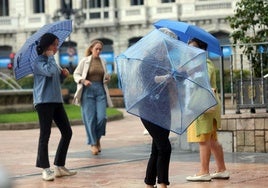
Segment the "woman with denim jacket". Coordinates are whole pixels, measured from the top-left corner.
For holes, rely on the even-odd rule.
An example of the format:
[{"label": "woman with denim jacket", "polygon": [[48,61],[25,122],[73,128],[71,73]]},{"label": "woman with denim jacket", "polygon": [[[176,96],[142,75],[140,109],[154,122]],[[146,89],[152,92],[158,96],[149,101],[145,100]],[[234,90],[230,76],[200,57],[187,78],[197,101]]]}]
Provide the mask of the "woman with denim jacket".
[{"label": "woman with denim jacket", "polygon": [[[34,105],[39,117],[40,131],[36,166],[43,169],[42,176],[43,180],[49,181],[54,180],[55,175],[57,177],[75,175],[76,171],[71,171],[65,168],[66,157],[69,145],[72,135],[72,130],[67,115],[63,106],[63,99],[61,93],[61,86],[60,79],[62,75],[66,77],[69,73],[67,69],[60,68],[55,61],[54,56],[58,49],[59,43],[58,37],[51,33],[46,33],[41,38],[36,48],[38,56],[32,64],[34,78],[33,97]],[[55,166],[54,173],[50,168],[48,150],[48,144],[51,132],[51,128],[53,119],[61,133],[61,137],[55,157],[54,164]]]}]

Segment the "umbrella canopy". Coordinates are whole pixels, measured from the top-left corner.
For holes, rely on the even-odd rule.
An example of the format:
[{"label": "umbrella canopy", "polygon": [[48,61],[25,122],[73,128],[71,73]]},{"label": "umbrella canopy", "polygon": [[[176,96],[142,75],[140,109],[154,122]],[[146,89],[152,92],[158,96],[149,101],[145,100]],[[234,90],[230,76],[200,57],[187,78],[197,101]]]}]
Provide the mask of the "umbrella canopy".
[{"label": "umbrella canopy", "polygon": [[118,74],[124,96],[125,105],[127,112],[152,122],[159,126],[172,131],[178,134],[182,134],[193,121],[205,111],[211,107],[217,104],[213,93],[210,86],[207,69],[206,60],[206,55],[205,51],[192,47],[161,32],[155,29],[141,39],[116,58],[116,62],[118,70]]},{"label": "umbrella canopy", "polygon": [[72,31],[72,21],[70,20],[67,20],[63,21],[59,21],[49,24],[45,25],[41,28],[35,33],[26,40],[26,41],[19,51],[17,52],[16,53],[14,61],[14,67],[15,79],[19,79],[32,73],[31,62],[33,62],[38,55],[37,56],[36,47],[38,42],[43,34],[48,33],[52,33],[58,37],[59,39],[59,46],[62,46],[61,45],[70,34]]},{"label": "umbrella canopy", "polygon": [[186,43],[192,38],[197,38],[208,44],[208,46],[207,50],[214,53],[219,55],[222,56],[222,51],[218,39],[216,38],[212,35],[201,28],[184,22],[177,21],[165,19],[163,19],[154,23],[155,28],[159,28],[163,27],[168,28],[171,30],[180,37],[180,40]]}]

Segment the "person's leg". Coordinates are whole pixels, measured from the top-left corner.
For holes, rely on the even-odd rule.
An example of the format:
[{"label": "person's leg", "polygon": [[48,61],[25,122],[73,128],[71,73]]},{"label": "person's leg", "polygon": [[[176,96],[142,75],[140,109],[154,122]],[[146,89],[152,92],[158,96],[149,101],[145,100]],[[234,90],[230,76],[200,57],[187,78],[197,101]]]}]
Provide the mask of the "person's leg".
[{"label": "person's leg", "polygon": [[224,158],[223,148],[222,147],[220,143],[218,142],[217,137],[217,129],[216,122],[214,122],[214,127],[213,134],[211,140],[211,150],[215,160],[217,169],[216,168],[216,172],[212,173],[211,176],[214,179],[229,179],[229,173],[226,169]]},{"label": "person's leg", "polygon": [[57,150],[54,162],[54,165],[59,166],[65,166],[66,157],[70,142],[72,135],[72,131],[67,115],[63,106],[63,104],[62,104],[58,103],[60,104],[55,104],[56,106],[53,118],[55,122],[61,133],[61,137]]},{"label": "person's leg", "polygon": [[97,140],[95,132],[96,125],[96,103],[93,92],[90,85],[90,87],[84,87],[82,98],[81,108],[82,114],[83,122],[85,126],[87,137],[87,144],[92,145],[96,145]]},{"label": "person's leg", "polygon": [[214,157],[216,164],[217,167],[216,172],[222,172],[226,170],[224,159],[224,155],[222,146],[221,145],[218,141],[217,136],[217,123],[214,119],[213,130],[211,140],[211,151]]},{"label": "person's leg", "polygon": [[169,133],[170,132],[164,129],[163,130],[160,134],[162,134],[161,137],[162,138],[155,142],[157,142],[158,152],[157,171],[158,182],[162,187],[165,185],[169,185],[169,167],[171,152],[171,145],[168,137]]},{"label": "person's leg", "polygon": [[74,171],[71,171],[66,168],[65,167],[66,158],[70,142],[72,135],[72,131],[67,115],[63,106],[63,104],[59,103],[55,105],[55,109],[53,118],[55,122],[61,133],[61,137],[57,150],[54,161],[55,169],[54,168],[54,173],[56,177],[71,176],[76,174],[78,172]]},{"label": "person's leg", "polygon": [[[144,181],[148,188],[151,187],[152,187],[156,184],[157,170],[157,155],[158,155],[156,146],[154,142],[154,140],[152,140],[151,151],[150,157],[147,164],[146,173]],[[141,119],[142,122],[146,130],[147,130],[147,127],[151,126],[153,126],[149,124],[151,123],[143,119]],[[149,130],[148,131],[149,133]]]},{"label": "person's leg", "polygon": [[203,142],[199,142],[199,146],[200,164],[200,169],[198,173],[192,176],[189,176],[185,178],[189,181],[211,181],[211,177],[209,173],[209,167],[211,151],[210,145],[210,141],[205,141]]},{"label": "person's leg", "polygon": [[170,131],[167,130],[154,124],[149,122],[149,123],[143,120],[145,126],[151,136],[152,136],[154,144],[157,150],[157,162],[156,171],[158,180],[156,181],[160,184],[170,185],[169,184],[169,167],[171,151],[171,145],[169,139],[169,135]]},{"label": "person's leg", "polygon": [[96,122],[97,120],[96,134],[97,142],[96,144],[99,152],[101,152],[101,142],[100,142],[102,135],[103,137],[106,133],[106,125],[107,121],[106,114],[106,96],[102,97],[98,97],[103,99],[100,100],[102,101],[98,101],[97,104],[97,117]]},{"label": "person's leg", "polygon": [[200,170],[198,174],[197,173],[198,177],[200,175],[209,174],[209,167],[211,152],[210,141],[206,141],[204,142],[199,142],[199,148],[200,152],[199,150],[200,158]]},{"label": "person's leg", "polygon": [[96,128],[97,146],[99,151],[101,151],[101,146],[100,142],[101,136],[104,136],[106,132],[106,124],[107,120],[106,115],[106,111],[107,103],[105,91],[102,84],[100,83],[98,83],[96,89],[97,89],[96,104],[96,112],[97,124]]},{"label": "person's leg", "polygon": [[50,166],[48,152],[48,144],[51,132],[51,126],[53,117],[53,113],[54,109],[52,108],[50,104],[39,104],[34,108],[36,108],[38,115],[39,119],[40,131],[38,148],[38,152],[37,156],[36,167],[45,168],[49,168]]},{"label": "person's leg", "polygon": [[211,137],[211,133],[206,134],[202,134],[198,136],[196,136],[196,129],[195,124],[193,124],[188,128],[187,133],[187,141],[196,143],[197,142],[199,143],[199,147],[200,163],[200,169],[198,173],[192,176],[189,176],[185,178],[189,181],[211,181],[211,177],[209,173],[209,167],[211,152],[211,147],[210,143]]},{"label": "person's leg", "polygon": [[156,184],[157,170],[157,158],[158,152],[155,144],[153,140],[152,141],[151,152],[150,157],[147,164],[145,180],[143,181],[148,185],[154,185]]},{"label": "person's leg", "polygon": [[39,104],[34,108],[36,108],[38,115],[39,119],[40,131],[38,149],[38,151],[36,163],[36,167],[38,167],[43,168],[42,175],[42,179],[48,181],[53,181],[54,179],[54,173],[50,169],[49,157],[48,152],[48,144],[51,132],[51,126],[53,117],[53,113],[54,109],[52,104]]},{"label": "person's leg", "polygon": [[225,161],[224,163],[224,158],[223,149],[221,145],[218,141],[212,140],[211,143],[211,150],[215,160],[217,168],[216,172],[222,172],[226,170]]}]

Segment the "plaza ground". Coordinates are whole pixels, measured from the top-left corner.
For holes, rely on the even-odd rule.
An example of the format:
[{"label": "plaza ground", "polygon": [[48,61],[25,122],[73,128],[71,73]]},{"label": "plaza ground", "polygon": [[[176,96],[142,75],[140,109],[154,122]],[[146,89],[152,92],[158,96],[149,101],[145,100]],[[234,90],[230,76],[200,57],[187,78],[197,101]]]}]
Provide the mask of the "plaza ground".
[{"label": "plaza ground", "polygon": [[[102,152],[96,156],[91,155],[90,148],[86,143],[86,137],[83,125],[73,126],[73,135],[68,154],[66,163],[66,167],[78,171],[77,175],[70,177],[57,178],[51,182],[41,180],[41,169],[35,168],[36,155],[39,133],[39,129],[17,130],[6,130],[0,131],[0,141],[1,145],[0,156],[0,163],[9,174],[15,188],[117,188],[144,188],[143,182],[147,161],[150,153],[151,139],[149,135],[143,135],[143,126],[138,118],[127,113],[123,109],[125,118],[121,120],[108,122],[106,135],[102,140]],[[193,174],[197,172],[199,168],[199,153],[195,152],[179,151],[175,148],[173,148],[170,166],[170,188],[215,188],[237,188],[241,187],[250,188],[267,187],[268,183],[268,153],[225,153],[225,157],[226,165],[230,174],[230,180],[214,180],[210,182],[187,182],[185,177]],[[49,145],[50,161],[52,168],[56,149],[59,139],[59,133],[58,129],[53,127]],[[212,157],[210,169],[212,173],[215,168],[215,164]],[[172,133],[170,139],[175,140],[176,135]]]}]

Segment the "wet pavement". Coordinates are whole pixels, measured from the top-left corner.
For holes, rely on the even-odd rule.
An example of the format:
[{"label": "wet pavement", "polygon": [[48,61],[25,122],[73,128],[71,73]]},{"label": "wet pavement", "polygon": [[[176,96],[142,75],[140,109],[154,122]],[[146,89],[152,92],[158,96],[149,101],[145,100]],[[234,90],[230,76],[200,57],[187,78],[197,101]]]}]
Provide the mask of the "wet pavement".
[{"label": "wet pavement", "polygon": [[[51,182],[41,180],[41,169],[35,167],[37,145],[39,133],[39,129],[17,130],[4,130],[0,131],[0,141],[1,145],[0,156],[0,163],[9,174],[11,178],[14,188],[141,188],[145,187],[143,181],[147,162],[150,152],[151,138],[147,135],[143,135],[143,126],[138,118],[124,112],[125,119],[108,122],[106,135],[102,140],[102,152],[96,156],[91,155],[89,146],[85,144],[86,140],[85,130],[83,125],[73,126],[73,135],[68,154],[66,163],[66,167],[78,171],[77,176],[57,178]],[[199,153],[195,152],[180,151],[175,148],[173,148],[170,166],[170,188],[237,188],[241,187],[248,188],[264,187],[268,186],[268,153],[225,153],[225,159],[227,168],[231,175],[229,180],[214,180],[210,182],[187,182],[185,177],[193,174],[197,172],[199,168]],[[59,139],[59,131],[55,126],[52,130],[49,147],[50,161],[52,167],[56,149]],[[215,168],[215,164],[212,157],[210,169],[212,173]],[[176,135],[172,133],[170,138],[174,143]],[[0,177],[0,188],[1,188],[1,179]]]}]

